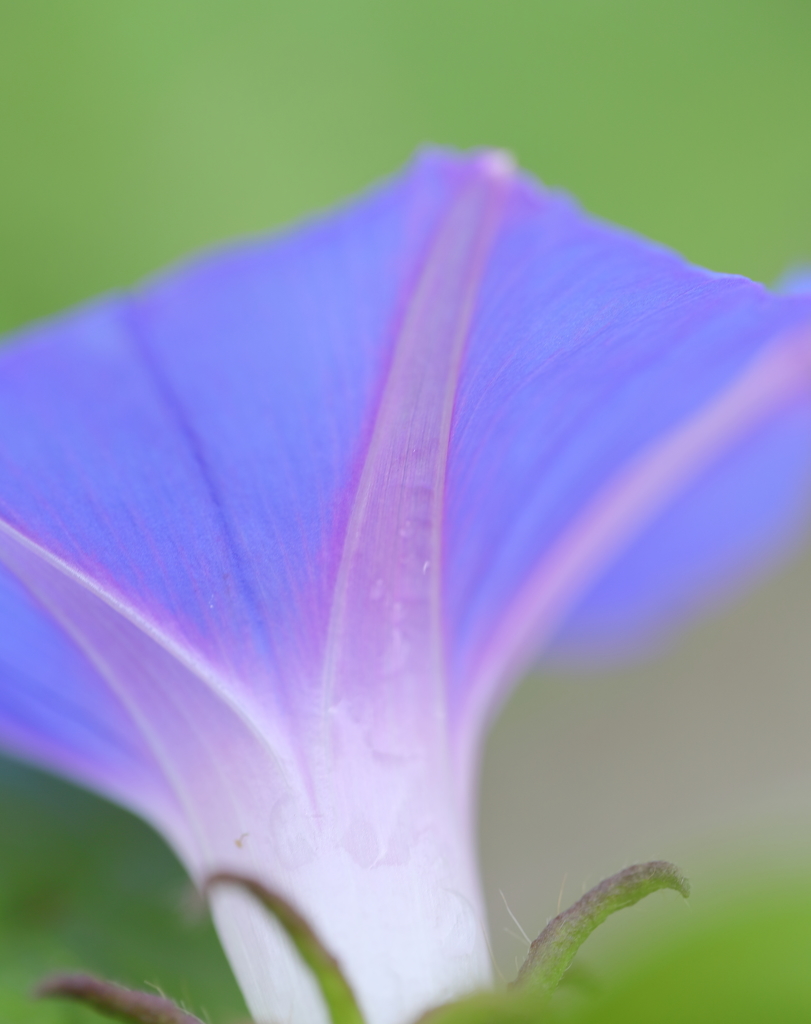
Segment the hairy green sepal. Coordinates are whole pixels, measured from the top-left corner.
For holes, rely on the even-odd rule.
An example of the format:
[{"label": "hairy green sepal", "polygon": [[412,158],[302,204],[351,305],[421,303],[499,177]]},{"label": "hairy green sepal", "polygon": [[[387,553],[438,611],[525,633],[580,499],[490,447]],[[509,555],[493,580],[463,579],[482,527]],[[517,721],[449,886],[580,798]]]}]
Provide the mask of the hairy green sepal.
[{"label": "hairy green sepal", "polygon": [[[458,1001],[435,1008],[421,1017],[421,1024],[535,1024],[544,1013],[545,999],[558,985],[586,937],[612,913],[636,903],[649,894],[663,888],[674,889],[687,898],[689,885],[675,866],[662,860],[629,867],[597,885],[569,908],[554,918],[534,941],[513,985],[506,991],[477,993]],[[319,985],[333,1024],[365,1024],[354,995],[335,957],[325,948],[305,919],[283,898],[253,878],[222,871],[209,877],[204,889],[225,884],[241,887],[256,897],[282,926]],[[163,996],[132,990],[82,973],[52,976],[39,986],[36,995],[74,999],[129,1024],[201,1024],[198,1019]]]},{"label": "hairy green sepal", "polygon": [[228,884],[243,888],[256,897],[282,926],[301,957],[312,972],[319,986],[332,1020],[333,1024],[364,1024],[364,1019],[353,992],[336,959],[323,945],[307,921],[283,898],[254,879],[230,872],[219,872],[209,877],[204,887],[208,892],[215,885]]},{"label": "hairy green sepal", "polygon": [[670,888],[687,898],[690,892],[689,884],[674,865],[664,861],[655,861],[629,867],[603,881],[584,895],[580,900],[551,920],[531,945],[528,956],[519,971],[513,986],[550,992],[555,989],[585,939],[614,912],[633,905],[646,896],[660,889]]},{"label": "hairy green sepal", "polygon": [[52,997],[70,999],[91,1007],[104,1015],[132,1024],[202,1024],[199,1018],[187,1012],[170,1000],[160,995],[129,989],[114,983],[86,974],[58,974],[45,979],[36,989],[35,995],[39,997]]}]

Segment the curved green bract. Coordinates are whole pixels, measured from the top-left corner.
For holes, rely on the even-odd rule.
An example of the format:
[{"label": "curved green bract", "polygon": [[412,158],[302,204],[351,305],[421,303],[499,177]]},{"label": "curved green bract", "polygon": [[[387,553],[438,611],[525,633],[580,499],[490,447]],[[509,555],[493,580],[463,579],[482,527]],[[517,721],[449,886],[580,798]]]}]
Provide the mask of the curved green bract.
[{"label": "curved green bract", "polygon": [[665,861],[655,861],[629,867],[603,881],[584,895],[580,900],[551,920],[531,945],[529,953],[514,982],[515,986],[551,991],[555,989],[585,939],[614,912],[633,905],[646,896],[662,888],[674,889],[687,899],[690,892],[689,884],[675,866]]},{"label": "curved green bract", "polygon": [[71,999],[88,1006],[109,1017],[131,1024],[202,1024],[199,1018],[189,1013],[173,1002],[161,995],[129,989],[115,983],[96,978],[90,975],[77,973],[56,975],[47,978],[37,988],[35,993],[38,997]]},{"label": "curved green bract", "polygon": [[328,1009],[333,1024],[366,1024],[354,994],[337,961],[325,948],[307,921],[283,898],[254,879],[230,872],[218,872],[207,879],[204,887],[207,892],[215,885],[228,884],[244,888],[259,900],[283,928],[301,957],[313,973]]}]

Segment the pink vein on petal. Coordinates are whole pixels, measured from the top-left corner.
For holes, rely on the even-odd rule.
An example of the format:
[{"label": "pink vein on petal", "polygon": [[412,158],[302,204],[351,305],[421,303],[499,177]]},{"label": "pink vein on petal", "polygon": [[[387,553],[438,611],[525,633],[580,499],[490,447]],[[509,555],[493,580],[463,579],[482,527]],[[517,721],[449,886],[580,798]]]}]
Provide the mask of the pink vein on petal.
[{"label": "pink vein on petal", "polygon": [[613,477],[563,532],[508,607],[487,644],[473,686],[464,724],[459,722],[460,757],[465,762],[474,752],[463,744],[475,745],[499,692],[531,664],[584,591],[665,505],[758,425],[811,391],[811,331],[807,328],[775,339],[722,391],[685,421],[642,451]]},{"label": "pink vein on petal", "polygon": [[[350,514],[332,604],[326,652],[324,692],[327,712],[347,699],[355,717],[370,724],[365,712],[373,704],[375,742],[389,752],[408,747],[407,737],[431,727],[425,718],[442,712],[444,697],[435,698],[445,678],[441,605],[441,543],[445,474],[451,421],[461,361],[483,269],[501,219],[513,172],[509,158],[497,152],[483,155],[472,166],[434,236],[394,342],[392,359]],[[376,692],[375,702],[362,699],[363,690]],[[431,709],[427,717],[423,696],[427,696]]]}]

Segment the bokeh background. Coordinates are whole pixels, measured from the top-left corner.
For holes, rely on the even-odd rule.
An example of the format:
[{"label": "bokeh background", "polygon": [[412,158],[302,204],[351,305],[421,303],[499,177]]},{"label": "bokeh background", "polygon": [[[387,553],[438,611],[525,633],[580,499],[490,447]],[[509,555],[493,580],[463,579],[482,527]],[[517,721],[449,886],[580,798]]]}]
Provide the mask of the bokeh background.
[{"label": "bokeh background", "polygon": [[[125,287],[198,247],[276,227],[335,202],[399,167],[420,143],[504,146],[549,185],[570,190],[591,211],[672,246],[713,269],[742,273],[768,283],[811,255],[811,2],[807,0],[354,0],[276,3],[271,0],[0,0],[0,330],[5,331],[109,289]],[[480,833],[496,961],[508,977],[526,949],[504,901],[530,935],[585,888],[630,862],[662,856],[678,861],[694,882],[689,908],[667,893],[613,919],[583,949],[572,977],[549,1011],[553,1018],[593,1022],[808,1021],[811,1017],[811,555],[800,552],[781,573],[672,642],[656,659],[587,676],[544,671],[524,682],[497,722],[485,757]],[[27,988],[49,968],[81,967],[164,989],[218,1024],[246,1015],[210,927],[194,910],[181,870],[158,839],[127,813],[26,767],[0,761],[0,1024],[83,1024],[95,1018],[78,1008],[29,1002]]]}]

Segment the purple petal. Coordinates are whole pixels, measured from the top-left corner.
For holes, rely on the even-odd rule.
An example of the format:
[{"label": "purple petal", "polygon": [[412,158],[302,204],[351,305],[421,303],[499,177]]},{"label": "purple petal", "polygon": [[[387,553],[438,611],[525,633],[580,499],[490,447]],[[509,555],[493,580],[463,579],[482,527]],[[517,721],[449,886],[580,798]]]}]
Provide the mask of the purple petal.
[{"label": "purple petal", "polygon": [[[181,813],[162,826],[195,875],[219,866],[261,874],[295,899],[342,958],[373,1021],[400,1020],[489,978],[473,847],[448,767],[447,743],[422,739],[405,755],[396,735],[372,741],[335,693],[327,707],[323,667],[345,534],[394,342],[426,260],[443,286],[445,271],[428,257],[444,208],[481,192],[479,165],[428,158],[402,179],[349,212],[276,242],[221,256],[159,282],[132,300],[112,300],[31,332],[28,343],[4,353],[0,378],[0,428],[10,441],[0,456],[0,513],[5,521],[1,559],[124,707]],[[258,1015],[318,1019],[318,1007],[283,943],[237,898],[220,920],[252,1007]],[[95,784],[149,813],[152,800],[98,761]],[[29,729],[67,747],[78,729],[32,708]],[[95,707],[92,690],[77,678],[76,715]],[[418,724],[422,708],[417,701],[409,718]],[[14,651],[18,642],[11,632],[2,639]]]},{"label": "purple petal", "polygon": [[803,516],[808,496],[811,338],[809,298],[780,298],[746,279],[713,274],[691,266],[674,254],[586,218],[567,200],[523,182],[515,190],[484,278],[459,384],[448,462],[446,603],[450,631],[452,714],[459,720],[462,746],[471,741],[501,690],[550,643],[581,656],[636,645],[718,586],[764,560]]},{"label": "purple petal", "polygon": [[[393,329],[437,220],[465,167],[430,160],[355,207],[284,238],[254,243],[192,265],[128,298],[115,298],[30,331],[27,345],[5,352],[0,387],[0,424],[5,438],[0,513],[7,521],[149,616],[157,626],[232,674],[267,673],[283,665],[285,677],[309,675],[321,657],[335,571],[354,482],[374,416],[376,399],[390,354]],[[289,696],[285,679],[276,678],[274,700]]]},{"label": "purple petal", "polygon": [[805,264],[801,264],[790,269],[781,277],[776,286],[776,290],[784,294],[797,294],[799,295],[811,293],[811,266]]},{"label": "purple petal", "polygon": [[0,570],[0,621],[4,624],[0,673],[0,741],[5,749],[101,789],[114,799],[123,800],[165,829],[179,819],[178,810],[125,708],[52,618],[46,615],[30,593],[7,570]]},{"label": "purple petal", "polygon": [[[279,239],[248,244],[176,271],[131,297],[109,299],[34,330],[0,359],[0,601],[8,625],[0,637],[0,737],[10,748],[117,796],[161,827],[195,875],[217,867],[258,874],[300,906],[344,963],[372,1024],[395,1024],[486,980],[489,972],[472,840],[472,790],[480,731],[506,686],[542,651],[626,649],[771,556],[802,517],[807,494],[811,297],[776,297],[758,285],[692,268],[674,255],[586,218],[565,199],[543,192],[495,155],[459,158],[430,153],[393,182],[347,209]],[[255,1015],[320,1020],[319,1003],[284,941],[243,898],[231,894],[217,903],[218,924]]]}]

